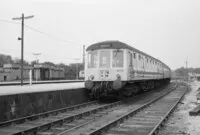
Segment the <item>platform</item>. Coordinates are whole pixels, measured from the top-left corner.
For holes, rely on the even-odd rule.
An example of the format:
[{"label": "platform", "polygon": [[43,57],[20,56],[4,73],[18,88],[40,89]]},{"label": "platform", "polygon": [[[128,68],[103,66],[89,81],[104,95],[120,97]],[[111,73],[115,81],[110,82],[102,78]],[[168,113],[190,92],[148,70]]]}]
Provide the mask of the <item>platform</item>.
[{"label": "platform", "polygon": [[[57,83],[65,83],[80,82],[84,82],[84,80],[47,80],[45,81],[32,81],[32,84],[42,84]],[[0,82],[0,86],[4,86],[17,85],[21,85],[21,81],[20,80],[18,81],[12,81]],[[23,81],[23,85],[29,85],[29,81],[28,80],[24,80],[26,81]]]},{"label": "platform", "polygon": [[79,89],[84,88],[84,83],[82,82],[78,82],[74,83],[74,82],[72,83],[63,83],[47,84],[37,84],[29,85],[19,86],[21,85],[13,86],[6,86],[0,87],[0,96],[5,95],[21,94],[28,93],[34,93],[50,91],[65,90]]},{"label": "platform", "polygon": [[77,83],[67,83],[45,84],[41,84],[18,86],[1,86],[0,89],[0,122],[23,117],[35,114],[44,112],[74,105],[89,101],[88,95],[84,88],[84,84],[83,82],[79,82]]}]

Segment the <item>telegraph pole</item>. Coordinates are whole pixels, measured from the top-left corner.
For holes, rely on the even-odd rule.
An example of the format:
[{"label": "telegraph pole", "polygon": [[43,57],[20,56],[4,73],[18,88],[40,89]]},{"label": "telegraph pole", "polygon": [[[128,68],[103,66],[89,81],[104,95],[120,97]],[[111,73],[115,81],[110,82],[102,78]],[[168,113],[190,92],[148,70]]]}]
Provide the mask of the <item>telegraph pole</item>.
[{"label": "telegraph pole", "polygon": [[18,40],[21,40],[21,86],[23,86],[23,63],[24,59],[23,61],[24,47],[24,19],[29,19],[35,17],[33,15],[31,16],[26,16],[25,18],[23,13],[22,16],[23,17],[13,18],[11,19],[14,20],[22,20],[21,27],[21,37],[22,38],[18,37]]}]

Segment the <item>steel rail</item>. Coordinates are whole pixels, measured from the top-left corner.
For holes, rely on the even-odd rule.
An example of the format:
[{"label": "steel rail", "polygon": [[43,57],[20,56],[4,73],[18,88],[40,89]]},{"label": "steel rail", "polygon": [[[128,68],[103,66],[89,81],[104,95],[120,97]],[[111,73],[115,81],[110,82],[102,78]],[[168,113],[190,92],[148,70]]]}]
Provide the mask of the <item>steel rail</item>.
[{"label": "steel rail", "polygon": [[99,101],[96,100],[95,101],[83,103],[84,104],[79,104],[74,106],[66,107],[55,110],[49,111],[42,113],[40,113],[29,116],[15,119],[3,122],[0,123],[0,127],[5,126],[7,126],[11,124],[15,124],[13,123],[17,124],[25,122],[27,120],[33,120],[38,119],[38,118],[43,116],[47,116],[51,114],[62,112],[67,112],[65,111],[71,110],[82,107],[93,104],[95,104]]},{"label": "steel rail", "polygon": [[93,131],[87,134],[88,135],[95,135],[100,134],[104,131],[117,124],[123,121],[129,117],[133,116],[135,114],[141,110],[145,108],[155,102],[160,99],[166,95],[167,95],[177,88],[179,86],[175,86],[177,87],[173,88],[160,96],[155,98],[147,103],[141,106],[136,109],[132,110],[132,111],[127,113],[120,117],[116,119],[101,127],[100,128]]},{"label": "steel rail", "polygon": [[150,135],[152,135],[157,134],[157,133],[159,129],[167,119],[177,106],[178,104],[183,98],[188,91],[188,86],[187,89],[180,98],[180,99],[176,101],[176,102],[167,113],[163,118],[164,119],[161,119],[159,123],[155,126],[149,134]]},{"label": "steel rail", "polygon": [[[61,132],[55,135],[59,135],[66,134],[66,133],[71,131],[72,130],[77,129],[91,122],[96,120],[96,118],[94,118],[91,120],[86,122],[71,128],[67,130]],[[149,92],[143,93],[139,96],[145,95],[151,92],[152,91],[147,91]],[[174,86],[171,88],[169,89],[173,89],[177,87],[177,84],[174,88]],[[131,98],[127,99],[129,100],[133,99]]]},{"label": "steel rail", "polygon": [[[85,111],[78,114],[73,115],[69,116],[70,115],[64,114],[66,115],[61,117],[63,118],[53,119],[53,121],[48,121],[47,123],[37,126],[39,125],[32,126],[31,128],[25,129],[22,131],[15,132],[14,134],[21,134],[21,135],[26,133],[33,132],[36,134],[38,131],[42,131],[40,129],[47,127],[47,129],[51,129],[50,128],[55,125],[53,124],[58,124],[62,125],[62,124],[73,120],[77,118],[79,118],[85,115],[87,115],[87,116],[92,113],[96,113],[97,111],[102,110],[118,105],[122,103],[122,101],[118,101],[107,105],[103,105],[94,109],[93,108],[90,110]],[[22,118],[18,119],[14,122],[14,120],[8,121],[7,122],[8,125],[14,123],[19,124],[17,123],[28,122],[25,120],[34,119],[38,119],[43,116],[47,116],[51,114],[56,114],[60,112],[64,112],[70,109],[74,109],[88,104],[89,103],[85,103],[83,104],[70,107],[63,108],[56,110],[43,113],[35,115],[31,115],[34,117],[28,116],[29,117],[24,117],[25,119]],[[94,102],[88,102],[92,104],[97,103],[97,101],[96,101],[92,101]],[[170,89],[174,89],[178,86],[174,87],[174,86]],[[3,124],[6,125],[6,122],[1,123]],[[32,125],[34,122],[33,120]],[[62,115],[61,113],[60,115]],[[48,120],[48,117],[47,118]]]},{"label": "steel rail", "polygon": [[52,121],[42,125],[31,128],[21,131],[14,133],[16,134],[20,134],[24,135],[23,134],[28,132],[33,131],[36,133],[40,130],[39,129],[43,128],[48,127],[49,130],[53,125],[54,124],[58,123],[62,125],[65,122],[74,120],[75,118],[79,118],[83,116],[91,113],[95,113],[100,110],[115,106],[121,103],[121,101],[117,101],[117,102],[112,103],[108,105],[104,105],[100,107],[93,109],[82,112],[81,113],[70,116],[65,117],[57,120]]},{"label": "steel rail", "polygon": [[69,129],[61,132],[56,135],[63,135],[63,134],[71,131],[72,130],[76,129],[89,123],[95,120],[95,118],[92,119],[83,123],[79,125]]},{"label": "steel rail", "polygon": [[[122,103],[122,101],[118,101],[116,102],[104,105],[101,106],[94,109],[89,110],[81,112],[82,113],[75,114],[71,116],[68,115],[63,118],[63,117],[59,119],[48,122],[44,124],[38,126],[38,125],[32,127],[21,131],[17,131],[13,134],[19,134],[24,135],[24,134],[32,131],[33,132],[36,134],[40,129],[47,127],[49,130],[54,124],[58,124],[62,125],[65,122],[71,121],[75,119],[75,118],[79,118],[85,115],[88,115],[92,113],[96,113],[98,111],[109,108],[116,106]],[[94,102],[96,102],[95,100]],[[34,124],[34,121],[33,122]]]}]

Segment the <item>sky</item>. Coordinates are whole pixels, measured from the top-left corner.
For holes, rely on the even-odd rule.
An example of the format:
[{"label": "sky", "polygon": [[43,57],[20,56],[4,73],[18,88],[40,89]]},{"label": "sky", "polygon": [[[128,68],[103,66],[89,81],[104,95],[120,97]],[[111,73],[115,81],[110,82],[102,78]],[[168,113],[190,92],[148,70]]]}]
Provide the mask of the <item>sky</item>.
[{"label": "sky", "polygon": [[83,45],[88,46],[94,43],[107,40],[118,40],[136,48],[154,57],[159,59],[169,66],[172,70],[181,67],[186,66],[186,59],[188,62],[188,67],[200,67],[200,63],[197,59],[200,58],[200,0],[0,0],[0,53],[10,55],[15,58],[21,58],[21,42],[17,38],[21,36],[21,20],[12,20],[12,18],[21,17],[23,12],[25,16],[35,15],[30,19],[25,19],[24,40],[24,59],[28,61],[32,61],[36,59],[35,53],[42,53],[38,57],[40,62],[49,61],[56,63],[63,63],[67,64],[77,62],[78,59],[82,60],[82,55]]}]

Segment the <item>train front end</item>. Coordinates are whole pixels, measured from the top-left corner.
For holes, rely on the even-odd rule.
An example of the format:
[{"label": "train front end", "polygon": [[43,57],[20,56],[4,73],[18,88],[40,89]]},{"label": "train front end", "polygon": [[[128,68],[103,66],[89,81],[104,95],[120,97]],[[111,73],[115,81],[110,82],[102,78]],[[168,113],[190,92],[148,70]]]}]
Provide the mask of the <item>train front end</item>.
[{"label": "train front end", "polygon": [[99,98],[102,94],[106,95],[111,94],[118,94],[118,93],[123,86],[126,79],[126,72],[124,67],[125,63],[125,58],[124,49],[119,49],[113,48],[114,47],[110,44],[96,44],[87,48],[86,52],[85,73],[85,87],[89,92],[92,98]]}]

